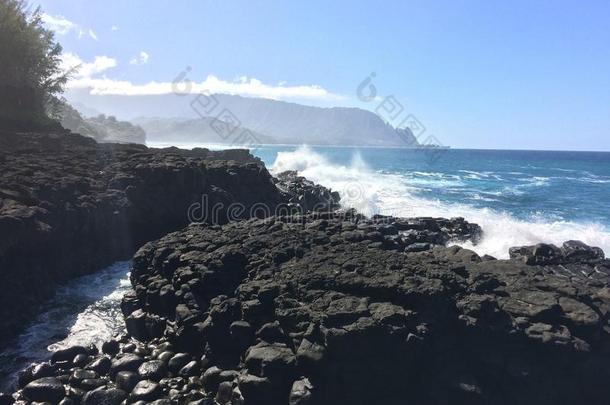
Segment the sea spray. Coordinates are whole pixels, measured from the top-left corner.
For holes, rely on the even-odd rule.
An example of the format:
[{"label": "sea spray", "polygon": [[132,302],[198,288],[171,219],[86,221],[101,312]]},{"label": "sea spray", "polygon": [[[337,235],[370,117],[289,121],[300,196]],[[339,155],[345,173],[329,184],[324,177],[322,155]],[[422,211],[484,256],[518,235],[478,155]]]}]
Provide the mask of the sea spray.
[{"label": "sea spray", "polygon": [[[573,239],[580,240],[592,246],[599,246],[606,252],[610,252],[610,233],[605,225],[594,222],[578,222],[554,218],[552,214],[531,213],[528,218],[521,219],[506,211],[489,208],[476,207],[466,203],[457,203],[422,197],[421,192],[427,187],[439,187],[439,181],[444,188],[459,185],[461,181],[459,176],[444,173],[419,171],[418,178],[427,180],[412,181],[412,173],[395,171],[391,173],[373,170],[356,151],[352,151],[351,163],[342,165],[331,161],[320,153],[307,146],[302,146],[293,151],[279,151],[270,170],[275,173],[287,170],[296,170],[308,179],[339,192],[344,206],[356,208],[366,215],[381,214],[399,216],[463,217],[472,222],[477,223],[483,228],[484,237],[476,246],[466,242],[463,246],[472,249],[481,255],[487,254],[500,258],[508,258],[509,247],[534,244],[543,242],[561,245],[564,241]],[[525,186],[544,186],[549,180],[536,175]],[[485,176],[497,179],[499,175],[490,173],[475,173],[471,171],[467,175],[480,178]]]}]

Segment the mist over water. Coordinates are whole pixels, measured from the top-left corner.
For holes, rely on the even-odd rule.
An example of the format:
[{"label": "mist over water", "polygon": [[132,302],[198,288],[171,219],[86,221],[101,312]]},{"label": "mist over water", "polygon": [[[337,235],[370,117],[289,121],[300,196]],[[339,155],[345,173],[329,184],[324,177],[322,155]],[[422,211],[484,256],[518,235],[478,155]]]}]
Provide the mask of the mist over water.
[{"label": "mist over water", "polygon": [[508,258],[509,247],[545,242],[560,245],[566,240],[577,239],[610,252],[610,154],[590,153],[499,151],[471,151],[447,150],[434,165],[429,163],[423,151],[386,149],[314,148],[302,146],[296,149],[260,148],[256,152],[274,172],[297,170],[305,177],[339,192],[345,205],[359,210],[367,215],[380,214],[403,216],[463,217],[482,226],[484,233],[484,239],[474,247],[470,242],[462,245],[481,254],[489,254],[498,258]]}]

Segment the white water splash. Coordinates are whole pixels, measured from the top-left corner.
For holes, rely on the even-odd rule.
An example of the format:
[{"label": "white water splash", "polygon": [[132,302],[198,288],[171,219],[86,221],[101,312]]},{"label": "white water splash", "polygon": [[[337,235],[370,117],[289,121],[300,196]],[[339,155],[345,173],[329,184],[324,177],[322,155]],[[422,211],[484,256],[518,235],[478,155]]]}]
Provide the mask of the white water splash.
[{"label": "white water splash", "polygon": [[50,352],[76,345],[98,345],[118,334],[124,332],[124,322],[120,307],[120,303],[124,293],[130,289],[129,272],[131,261],[117,263],[99,272],[74,279],[64,286],[58,288],[54,297],[45,305],[40,314],[20,336],[8,343],[4,351],[0,353],[0,389],[9,388],[15,381],[16,373],[33,363],[48,359]]},{"label": "white water splash", "polygon": [[[444,217],[450,218],[460,216],[481,226],[484,232],[483,240],[475,246],[468,242],[462,245],[481,254],[487,254],[500,258],[508,258],[509,247],[534,244],[543,242],[561,245],[564,241],[576,239],[593,246],[601,247],[605,252],[610,252],[610,231],[602,225],[595,223],[579,223],[568,221],[559,221],[539,216],[533,216],[528,220],[517,219],[509,213],[485,208],[478,208],[465,204],[449,203],[418,197],[417,192],[426,183],[421,181],[411,182],[408,176],[397,174],[386,174],[373,171],[366,164],[359,155],[355,154],[350,165],[338,165],[328,161],[324,157],[307,147],[301,147],[291,152],[279,152],[271,170],[275,173],[287,170],[296,170],[308,179],[337,191],[341,194],[343,204],[357,209],[366,215],[381,214],[406,217],[421,216]],[[534,178],[533,183],[548,181],[541,178]],[[441,178],[437,180],[449,183],[448,179]]]}]

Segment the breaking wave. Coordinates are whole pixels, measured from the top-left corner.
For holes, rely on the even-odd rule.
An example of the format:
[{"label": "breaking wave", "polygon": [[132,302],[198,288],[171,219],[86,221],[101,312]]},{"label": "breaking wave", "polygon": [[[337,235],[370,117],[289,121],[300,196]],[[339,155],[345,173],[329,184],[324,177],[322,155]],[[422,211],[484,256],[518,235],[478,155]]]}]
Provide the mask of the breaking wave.
[{"label": "breaking wave", "polygon": [[[421,197],[420,192],[431,181],[441,182],[444,187],[460,180],[442,174],[417,172],[417,177],[433,179],[425,181],[412,181],[414,173],[382,173],[371,169],[356,151],[350,163],[343,165],[332,162],[306,145],[292,151],[279,152],[270,170],[274,173],[289,170],[297,170],[300,174],[313,181],[339,192],[344,206],[355,208],[366,215],[381,214],[408,217],[414,216],[455,217],[460,216],[483,227],[484,236],[481,242],[474,247],[470,242],[461,245],[482,254],[488,254],[498,258],[508,258],[509,247],[545,242],[560,245],[566,240],[577,239],[594,246],[599,246],[606,252],[610,252],[610,233],[606,227],[597,223],[581,223],[554,218],[536,213],[525,219],[517,218],[510,213],[489,208],[474,207],[465,203],[456,203]],[[545,184],[549,179],[537,177],[532,179],[533,184]]]}]

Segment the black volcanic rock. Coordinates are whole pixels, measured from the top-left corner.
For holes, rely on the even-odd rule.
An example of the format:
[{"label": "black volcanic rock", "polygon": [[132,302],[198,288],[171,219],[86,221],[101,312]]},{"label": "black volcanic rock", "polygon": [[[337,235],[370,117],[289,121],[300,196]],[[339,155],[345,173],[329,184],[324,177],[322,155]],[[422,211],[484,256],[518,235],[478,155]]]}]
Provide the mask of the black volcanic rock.
[{"label": "black volcanic rock", "polygon": [[338,209],[340,205],[340,196],[338,192],[334,192],[320,185],[314,183],[301,176],[295,171],[286,171],[276,175],[274,180],[276,185],[284,196],[285,201],[299,207],[302,213],[310,211],[328,211]]},{"label": "black volcanic rock", "polygon": [[[606,382],[610,376],[610,261],[603,259],[599,250],[576,242],[565,243],[563,252],[580,252],[562,264],[528,264],[519,258],[508,260],[484,260],[475,253],[444,242],[476,239],[480,236],[480,228],[461,219],[376,217],[369,220],[349,210],[236,221],[223,225],[193,225],[143,246],[134,257],[132,278],[135,294],[127,296],[131,304],[123,307],[127,318],[137,311],[146,323],[156,322],[142,342],[124,337],[117,339],[117,354],[90,353],[92,365],[108,360],[113,367],[99,372],[99,378],[80,380],[95,373],[67,368],[64,360],[33,365],[21,380],[16,399],[26,399],[28,384],[39,376],[52,376],[58,397],[62,383],[69,401],[100,404],[105,397],[170,403],[281,404],[462,404],[603,404],[610,393]],[[411,252],[408,247],[427,242],[427,251]],[[540,257],[552,257],[553,249],[539,248]],[[83,350],[77,347],[66,349],[64,359]],[[172,295],[160,306],[160,295]]]},{"label": "black volcanic rock", "polygon": [[512,247],[509,252],[511,259],[517,259],[531,265],[583,263],[596,263],[605,258],[604,252],[599,248],[589,246],[580,241],[565,241],[561,248],[551,244],[539,244],[532,246]]},{"label": "black volcanic rock", "polygon": [[130,398],[135,402],[139,400],[150,401],[157,399],[161,395],[162,391],[161,386],[157,383],[153,381],[147,380],[142,380],[136,384],[131,393]]},{"label": "black volcanic rock", "polygon": [[[93,139],[69,133],[24,133],[0,132],[0,303],[0,341],[7,340],[32,314],[38,303],[50,296],[56,285],[76,276],[96,270],[117,260],[129,258],[142,243],[184,226],[191,221],[226,222],[230,215],[248,217],[252,204],[261,203],[273,209],[283,198],[260,161],[244,150],[214,152],[204,149],[184,151],[175,148],[149,149],[142,145],[97,144]],[[227,213],[227,207],[234,203],[240,203],[244,211]]]},{"label": "black volcanic rock", "polygon": [[82,402],[83,405],[101,405],[120,404],[126,398],[127,394],[121,389],[113,388],[100,387],[91,391],[84,395]]},{"label": "black volcanic rock", "polygon": [[65,393],[64,387],[58,379],[53,377],[45,377],[31,382],[23,388],[23,393],[26,398],[32,401],[46,402],[57,403],[64,397]]},{"label": "black volcanic rock", "polygon": [[[349,211],[233,222],[220,227],[194,225],[142,247],[135,257],[132,278],[140,310],[165,322],[164,338],[195,356],[204,356],[210,368],[202,370],[203,387],[210,398],[220,394],[222,370],[231,370],[234,397],[244,398],[245,404],[334,403],[501,404],[603,403],[610,393],[606,382],[610,376],[610,276],[610,264],[596,249],[569,242],[566,247],[599,254],[581,254],[569,264],[529,265],[520,260],[483,260],[471,250],[442,246],[443,241],[478,238],[481,229],[461,219],[448,220],[428,218],[406,219],[383,217],[367,219]],[[160,310],[155,304],[159,284],[172,284],[176,299],[174,311]],[[254,338],[237,338],[235,330],[243,324],[256,331]],[[170,268],[158,262],[159,253],[180,259]],[[411,252],[406,248],[422,240],[431,245],[423,252]],[[185,342],[183,335],[194,332],[200,337]]]},{"label": "black volcanic rock", "polygon": [[155,381],[159,381],[163,377],[165,373],[165,366],[164,362],[157,360],[152,360],[144,363],[138,368],[138,373],[141,378]]}]

